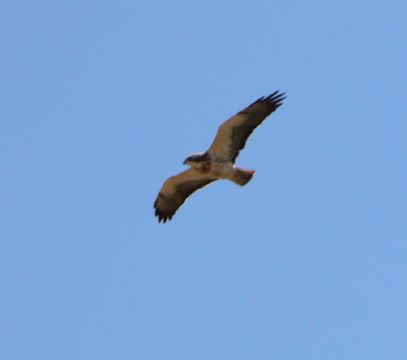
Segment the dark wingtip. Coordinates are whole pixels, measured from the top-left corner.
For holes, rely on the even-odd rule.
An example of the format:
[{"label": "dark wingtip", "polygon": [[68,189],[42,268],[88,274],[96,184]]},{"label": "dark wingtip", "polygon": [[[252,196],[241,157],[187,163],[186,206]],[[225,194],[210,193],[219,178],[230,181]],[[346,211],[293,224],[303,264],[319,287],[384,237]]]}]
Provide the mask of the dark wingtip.
[{"label": "dark wingtip", "polygon": [[285,92],[281,92],[278,90],[277,90],[271,94],[263,99],[262,102],[267,102],[272,104],[277,108],[283,104],[283,102],[286,98],[287,97]]},{"label": "dark wingtip", "polygon": [[161,223],[161,222],[165,223],[167,221],[171,220],[172,216],[173,218],[174,213],[169,212],[159,208],[158,203],[158,199],[160,198],[164,198],[165,196],[161,193],[159,193],[156,200],[155,199],[154,206],[153,206],[155,210],[154,215],[158,218],[158,222]]},{"label": "dark wingtip", "polygon": [[[267,96],[263,96],[259,98],[247,107],[249,107],[259,103],[266,103],[270,104],[274,106],[274,110],[281,106],[284,100],[287,97],[285,92],[281,92],[277,90]],[[245,112],[246,108],[244,111],[241,112]]]},{"label": "dark wingtip", "polygon": [[155,211],[155,216],[158,218],[158,222],[161,223],[161,222],[165,223],[170,220],[171,220],[174,214],[170,214],[166,213],[163,211],[158,209],[156,205],[156,204],[154,205]]}]

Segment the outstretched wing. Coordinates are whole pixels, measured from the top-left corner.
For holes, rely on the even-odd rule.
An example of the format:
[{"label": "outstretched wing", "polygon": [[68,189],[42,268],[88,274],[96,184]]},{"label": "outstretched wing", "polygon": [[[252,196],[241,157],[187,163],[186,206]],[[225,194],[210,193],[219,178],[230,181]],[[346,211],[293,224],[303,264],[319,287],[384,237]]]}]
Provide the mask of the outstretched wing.
[{"label": "outstretched wing", "polygon": [[266,97],[262,97],[223,123],[219,128],[216,136],[208,151],[210,155],[220,154],[223,158],[234,162],[239,154],[239,151],[243,149],[247,140],[251,134],[265,119],[268,116],[280,106],[285,98],[285,93],[280,93],[277,91]]},{"label": "outstretched wing", "polygon": [[171,219],[178,209],[192,193],[218,179],[208,174],[202,174],[191,168],[167,179],[163,185],[154,203],[155,213],[160,223],[162,220],[165,224],[166,221]]}]

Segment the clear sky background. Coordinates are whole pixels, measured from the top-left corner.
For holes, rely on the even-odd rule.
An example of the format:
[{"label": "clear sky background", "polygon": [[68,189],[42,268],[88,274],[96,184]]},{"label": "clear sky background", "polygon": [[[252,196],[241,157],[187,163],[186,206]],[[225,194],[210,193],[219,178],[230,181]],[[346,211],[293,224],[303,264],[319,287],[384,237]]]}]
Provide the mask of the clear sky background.
[{"label": "clear sky background", "polygon": [[[407,5],[404,0],[217,1],[29,1],[9,0],[0,5],[1,74],[0,99],[0,285],[0,359],[25,360],[138,359],[142,360],[299,359],[407,359],[407,108]],[[207,149],[220,123],[256,99],[279,89],[289,95],[283,106],[254,133],[238,160],[240,166],[258,170],[254,179],[245,188],[221,181],[194,195],[168,224],[159,224],[153,214],[153,202],[165,178],[185,169],[182,162],[189,154]]]}]

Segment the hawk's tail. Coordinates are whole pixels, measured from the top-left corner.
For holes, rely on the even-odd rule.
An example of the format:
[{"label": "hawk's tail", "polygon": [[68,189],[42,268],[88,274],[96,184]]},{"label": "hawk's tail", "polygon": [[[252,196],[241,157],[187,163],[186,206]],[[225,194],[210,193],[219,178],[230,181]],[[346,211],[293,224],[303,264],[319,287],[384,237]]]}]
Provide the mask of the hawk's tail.
[{"label": "hawk's tail", "polygon": [[252,178],[255,173],[255,170],[250,170],[238,168],[234,168],[233,175],[231,180],[237,184],[241,186],[243,186],[247,184]]}]

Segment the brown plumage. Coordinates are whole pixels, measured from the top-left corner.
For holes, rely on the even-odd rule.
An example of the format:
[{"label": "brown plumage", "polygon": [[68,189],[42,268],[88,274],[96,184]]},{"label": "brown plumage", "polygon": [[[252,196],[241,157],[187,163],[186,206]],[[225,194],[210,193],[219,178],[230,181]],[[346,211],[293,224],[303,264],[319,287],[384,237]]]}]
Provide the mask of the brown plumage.
[{"label": "brown plumage", "polygon": [[215,177],[211,177],[196,171],[192,168],[189,169],[166,180],[156,199],[154,204],[155,214],[158,218],[160,222],[170,220],[177,210],[193,192],[209,184],[218,179]]},{"label": "brown plumage", "polygon": [[228,158],[234,162],[239,154],[240,150],[244,148],[247,140],[254,130],[273,112],[280,106],[281,106],[286,94],[276,91],[267,97],[262,97],[257,100],[244,109],[239,112],[223,123],[219,128],[216,136],[209,150],[210,153],[222,153],[227,154]]},{"label": "brown plumage", "polygon": [[247,107],[240,111],[222,124],[219,128],[214,140],[210,147],[205,153],[192,155],[183,162],[191,166],[188,170],[171,177],[165,181],[154,203],[155,214],[158,218],[159,222],[170,220],[178,209],[192,193],[216,180],[223,179],[228,179],[241,186],[249,182],[256,171],[238,168],[234,166],[235,161],[238,156],[240,151],[244,148],[248,138],[261,123],[282,104],[286,94],[277,91],[268,96],[260,98]]}]

